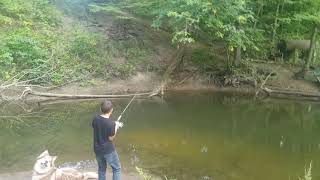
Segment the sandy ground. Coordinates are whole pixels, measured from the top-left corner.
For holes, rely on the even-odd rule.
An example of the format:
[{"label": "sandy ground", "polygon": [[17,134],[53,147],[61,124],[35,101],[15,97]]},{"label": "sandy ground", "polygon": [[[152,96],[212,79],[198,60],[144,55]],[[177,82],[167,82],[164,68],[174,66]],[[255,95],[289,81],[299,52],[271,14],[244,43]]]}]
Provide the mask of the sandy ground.
[{"label": "sandy ground", "polygon": [[[4,174],[0,174],[0,180],[31,180],[32,176],[32,172],[30,171],[28,172],[22,172],[12,173]],[[142,180],[144,179],[138,176],[139,175],[122,174],[122,178],[120,179],[127,180]],[[107,180],[112,179],[112,174],[108,173],[107,176]]]}]

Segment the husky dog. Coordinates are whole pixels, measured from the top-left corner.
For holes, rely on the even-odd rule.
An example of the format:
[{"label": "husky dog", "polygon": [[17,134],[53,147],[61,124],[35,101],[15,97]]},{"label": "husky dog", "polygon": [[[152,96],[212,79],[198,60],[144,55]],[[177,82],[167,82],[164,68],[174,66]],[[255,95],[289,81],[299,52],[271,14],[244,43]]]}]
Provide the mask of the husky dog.
[{"label": "husky dog", "polygon": [[38,156],[38,157],[33,169],[33,173],[32,180],[91,180],[98,179],[98,177],[97,173],[89,172],[83,173],[71,168],[56,168],[54,164],[55,160],[56,160],[57,156],[50,156],[48,151],[47,150]]}]

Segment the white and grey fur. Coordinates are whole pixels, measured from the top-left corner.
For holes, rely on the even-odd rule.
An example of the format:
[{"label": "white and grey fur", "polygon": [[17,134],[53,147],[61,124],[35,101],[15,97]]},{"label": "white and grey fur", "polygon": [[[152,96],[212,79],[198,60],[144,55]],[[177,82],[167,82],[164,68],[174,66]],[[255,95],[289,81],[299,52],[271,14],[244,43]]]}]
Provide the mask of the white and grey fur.
[{"label": "white and grey fur", "polygon": [[32,180],[93,180],[98,179],[98,177],[97,173],[91,172],[80,172],[72,168],[56,168],[54,163],[57,157],[58,156],[50,156],[48,150],[46,150],[38,156],[37,160],[34,166],[33,171]]}]

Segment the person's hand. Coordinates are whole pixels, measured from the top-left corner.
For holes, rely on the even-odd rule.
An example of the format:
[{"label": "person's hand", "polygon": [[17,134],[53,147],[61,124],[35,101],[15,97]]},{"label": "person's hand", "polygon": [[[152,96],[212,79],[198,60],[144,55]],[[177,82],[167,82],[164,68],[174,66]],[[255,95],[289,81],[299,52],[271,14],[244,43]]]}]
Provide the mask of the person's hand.
[{"label": "person's hand", "polygon": [[116,121],[116,123],[118,126],[118,127],[122,128],[123,127],[123,123],[119,121]]},{"label": "person's hand", "polygon": [[117,132],[119,128],[122,128],[123,127],[123,123],[118,121],[116,121],[115,124],[115,131]]}]

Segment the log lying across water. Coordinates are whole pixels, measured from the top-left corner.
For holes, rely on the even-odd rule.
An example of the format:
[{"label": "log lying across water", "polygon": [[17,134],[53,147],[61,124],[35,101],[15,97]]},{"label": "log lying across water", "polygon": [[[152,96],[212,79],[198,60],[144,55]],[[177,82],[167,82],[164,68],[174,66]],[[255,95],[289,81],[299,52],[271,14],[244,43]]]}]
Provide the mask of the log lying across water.
[{"label": "log lying across water", "polygon": [[316,92],[308,92],[296,91],[284,89],[272,89],[265,87],[263,89],[269,96],[274,97],[280,98],[295,99],[311,100],[314,101],[320,101],[320,93]]},{"label": "log lying across water", "polygon": [[40,92],[34,91],[30,88],[26,88],[26,89],[23,94],[23,96],[31,95],[43,97],[61,98],[74,99],[81,99],[100,98],[124,98],[136,96],[149,97],[155,96],[159,94],[159,89],[157,89],[151,92],[138,93],[126,94],[120,94],[102,95],[84,95],[66,94],[58,94],[54,93]]}]

